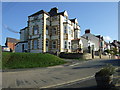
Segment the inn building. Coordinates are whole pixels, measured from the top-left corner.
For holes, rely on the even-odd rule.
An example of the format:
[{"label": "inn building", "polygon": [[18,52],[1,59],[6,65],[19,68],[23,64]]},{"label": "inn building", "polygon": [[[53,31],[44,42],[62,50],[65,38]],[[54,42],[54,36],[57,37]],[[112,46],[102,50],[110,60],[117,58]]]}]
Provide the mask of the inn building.
[{"label": "inn building", "polygon": [[[80,39],[80,27],[76,18],[72,19],[70,19],[69,20],[67,11],[59,12],[58,13],[58,8],[54,7],[56,8],[53,8],[48,12],[41,10],[29,16],[28,15],[27,27],[24,28],[20,30],[20,42],[17,43],[15,51],[18,52],[30,52],[34,53],[47,52],[72,52],[74,45],[73,46],[72,41],[77,40],[75,39]],[[77,47],[81,47],[80,43],[78,43]]]}]

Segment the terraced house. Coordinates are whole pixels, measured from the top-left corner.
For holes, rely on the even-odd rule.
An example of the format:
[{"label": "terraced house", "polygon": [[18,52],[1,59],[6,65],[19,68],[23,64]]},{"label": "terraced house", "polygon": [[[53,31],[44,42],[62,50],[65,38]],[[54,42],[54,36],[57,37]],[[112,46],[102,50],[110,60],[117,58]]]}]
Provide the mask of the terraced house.
[{"label": "terraced house", "polygon": [[[71,52],[74,47],[75,46],[71,44],[74,39],[79,39],[80,37],[80,27],[76,18],[74,19],[70,19],[69,20],[67,11],[59,12],[58,13],[58,8],[54,7],[56,8],[52,8],[49,12],[47,12],[43,10],[37,12],[29,16],[28,17],[28,24],[25,28],[20,30],[20,43],[19,41],[16,45],[16,52],[31,52],[35,53],[44,52]],[[79,42],[77,46],[79,48],[81,46]]]}]

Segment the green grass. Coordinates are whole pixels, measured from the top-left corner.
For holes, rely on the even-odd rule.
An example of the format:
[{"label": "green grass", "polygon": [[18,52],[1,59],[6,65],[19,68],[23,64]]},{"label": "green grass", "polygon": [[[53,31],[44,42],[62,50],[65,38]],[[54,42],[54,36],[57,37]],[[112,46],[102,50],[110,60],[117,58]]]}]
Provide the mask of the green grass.
[{"label": "green grass", "polygon": [[65,61],[58,57],[50,54],[36,53],[15,53],[3,52],[2,55],[2,68],[5,69],[9,69],[22,68],[26,68],[41,67],[45,67],[58,65],[66,63]]}]

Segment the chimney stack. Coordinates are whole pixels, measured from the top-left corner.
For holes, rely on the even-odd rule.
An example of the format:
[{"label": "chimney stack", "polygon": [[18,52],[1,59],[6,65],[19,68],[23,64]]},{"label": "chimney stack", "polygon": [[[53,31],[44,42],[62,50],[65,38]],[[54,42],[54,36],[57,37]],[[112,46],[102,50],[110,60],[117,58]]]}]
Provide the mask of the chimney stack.
[{"label": "chimney stack", "polygon": [[51,16],[56,15],[58,12],[58,8],[56,7],[52,8],[51,8],[50,12],[49,12]]},{"label": "chimney stack", "polygon": [[90,33],[90,29],[86,29],[85,32],[85,34]]}]

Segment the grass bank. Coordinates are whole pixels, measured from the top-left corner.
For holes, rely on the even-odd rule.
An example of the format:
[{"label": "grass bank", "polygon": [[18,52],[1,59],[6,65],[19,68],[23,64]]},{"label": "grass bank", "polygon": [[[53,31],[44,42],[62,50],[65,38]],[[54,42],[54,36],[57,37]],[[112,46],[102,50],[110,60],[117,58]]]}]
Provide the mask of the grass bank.
[{"label": "grass bank", "polygon": [[50,54],[36,53],[17,53],[3,52],[2,55],[2,68],[5,69],[9,69],[22,68],[26,68],[41,67],[45,67],[58,65],[66,63],[65,61],[58,57]]}]

